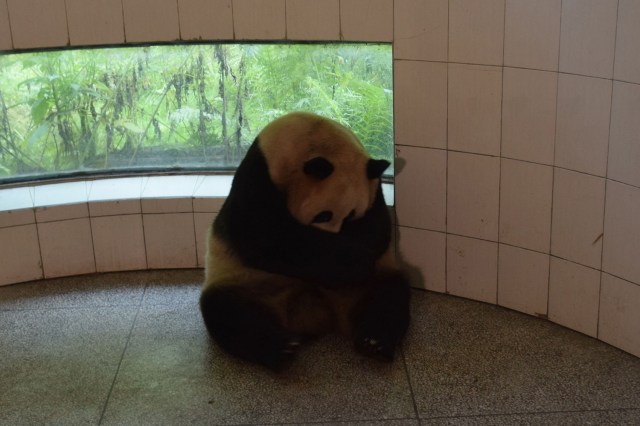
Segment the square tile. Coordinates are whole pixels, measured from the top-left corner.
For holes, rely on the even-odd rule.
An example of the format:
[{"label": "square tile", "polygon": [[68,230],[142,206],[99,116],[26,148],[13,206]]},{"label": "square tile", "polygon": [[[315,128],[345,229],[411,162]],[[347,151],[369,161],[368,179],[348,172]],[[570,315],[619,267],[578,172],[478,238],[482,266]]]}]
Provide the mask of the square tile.
[{"label": "square tile", "polygon": [[286,13],[287,39],[292,40],[340,40],[340,9],[339,0],[325,0],[321,2],[314,0],[286,0]]},{"label": "square tile", "polygon": [[640,91],[640,85],[625,83],[614,81],[611,117],[611,123],[609,147],[607,177],[611,179],[640,187],[640,130]]},{"label": "square tile", "polygon": [[194,213],[194,219],[195,233],[197,257],[197,266],[201,268],[205,268],[205,258],[207,247],[208,232],[211,225],[217,214],[215,213]]},{"label": "square tile", "polygon": [[619,0],[618,5],[617,33],[614,72],[614,79],[626,81],[640,84],[640,42],[640,27],[637,22],[640,22],[640,4],[635,0]]},{"label": "square tile", "polygon": [[562,0],[562,6],[560,48],[560,56],[559,67],[560,71],[597,77],[612,78],[616,29],[617,0]]},{"label": "square tile", "polygon": [[395,60],[394,65],[394,102],[395,142],[399,145],[420,146],[446,149],[447,143],[447,65],[443,63],[436,63],[416,61]]},{"label": "square tile", "polygon": [[89,217],[89,211],[87,202],[79,203],[38,207],[35,210],[36,221],[40,223],[64,220]]},{"label": "square tile", "polygon": [[122,0],[124,11],[124,19],[126,42],[144,42],[175,41],[180,39],[178,11],[178,7],[177,0]]},{"label": "square tile", "polygon": [[500,210],[499,238],[500,242],[546,253],[550,251],[551,217],[553,182],[553,167],[505,159],[501,159]]},{"label": "square tile", "polygon": [[640,263],[637,256],[640,252],[640,188],[637,188],[608,180],[607,184],[603,258],[602,270],[640,285]]},{"label": "square tile", "polygon": [[140,199],[124,199],[126,200],[110,201],[89,202],[89,212],[91,217],[110,216],[118,215],[135,214],[141,213],[142,209]]},{"label": "square tile", "polygon": [[92,234],[95,253],[96,268],[97,272],[119,271],[147,269],[142,219],[140,214],[118,216],[96,217],[91,219]]},{"label": "square tile", "polygon": [[497,300],[498,254],[498,244],[496,243],[447,234],[447,293],[479,301],[496,304]]},{"label": "square tile", "polygon": [[448,148],[453,150],[492,155],[500,155],[502,89],[502,69],[498,67],[492,67],[458,64],[448,64]]},{"label": "square tile", "polygon": [[554,71],[558,71],[558,58],[560,39],[561,0],[506,0],[505,21],[504,56],[504,65]]},{"label": "square tile", "polygon": [[193,198],[177,198],[143,198],[141,202],[142,213],[189,213],[193,211]]},{"label": "square tile", "polygon": [[180,28],[181,40],[233,40],[232,0],[178,0]]},{"label": "square tile", "polygon": [[4,2],[0,2],[0,50],[9,50],[13,48],[12,38],[7,5],[6,1],[2,1]]},{"label": "square tile", "polygon": [[486,0],[481,2],[474,0],[450,0],[449,5],[449,61],[454,62],[494,65],[503,65],[504,20],[505,0]]},{"label": "square tile", "polygon": [[398,231],[398,258],[403,269],[408,275],[413,286],[444,293],[446,289],[446,234],[443,233],[399,226]]},{"label": "square tile", "polygon": [[87,218],[37,224],[44,272],[44,277],[48,278],[93,273],[96,269],[90,222]]},{"label": "square tile", "polygon": [[503,83],[502,132],[501,152],[502,156],[516,159],[552,165],[554,160],[554,149],[556,126],[556,109],[558,73],[509,68],[505,68]]},{"label": "square tile", "polygon": [[172,214],[143,214],[145,240],[147,257],[147,266],[151,269],[184,268],[192,268],[197,266],[196,248],[193,213],[174,213]]},{"label": "square tile", "polygon": [[599,269],[601,264],[605,186],[604,179],[592,176],[556,168],[554,178],[551,248],[551,254],[580,264]]},{"label": "square tile", "polygon": [[393,41],[393,2],[388,0],[340,0],[340,19],[342,39],[345,41],[364,41],[387,42]]},{"label": "square tile", "polygon": [[8,9],[13,41],[13,48],[20,49],[65,46],[69,41],[69,35],[67,29],[67,20],[65,8],[65,0],[52,0],[44,2],[40,0],[7,0]]},{"label": "square tile", "polygon": [[395,190],[397,222],[399,225],[439,231],[445,231],[446,221],[446,163],[447,151],[431,149],[401,146],[396,146],[396,164],[403,163],[402,169],[398,173],[395,179]]},{"label": "square tile", "polygon": [[69,30],[69,36],[71,45],[87,45],[120,44],[125,42],[122,5],[122,0],[95,0],[91,1],[81,0],[65,0]]},{"label": "square tile", "polygon": [[498,275],[498,298],[497,303],[502,306],[532,315],[546,317],[547,313],[549,270],[549,255],[535,252],[511,246],[499,244]]},{"label": "square tile", "polygon": [[640,357],[640,309],[640,286],[603,273],[602,278],[602,286],[600,298],[600,308],[598,338],[610,344]]},{"label": "square tile", "polygon": [[14,226],[0,229],[0,259],[2,259],[2,268],[0,268],[0,286],[3,285],[39,279],[43,277],[42,264],[40,258],[40,250],[36,225],[25,225],[23,226]]},{"label": "square tile", "polygon": [[608,80],[564,74],[559,74],[558,87],[557,121],[555,151],[555,165],[577,171],[602,176],[606,175],[612,87],[612,81]]},{"label": "square tile", "polygon": [[597,337],[598,313],[600,286],[600,271],[561,259],[552,257],[550,264],[549,303],[549,319],[554,322],[593,337]]},{"label": "square tile", "polygon": [[499,190],[500,178],[500,158],[469,154],[449,152],[448,157],[447,218],[447,232],[494,241],[498,241]]},{"label": "square tile", "polygon": [[286,35],[285,0],[233,0],[233,10],[234,30],[235,38],[239,40],[284,40]]},{"label": "square tile", "polygon": [[399,59],[411,59],[433,61],[447,61],[448,25],[448,0],[403,0],[393,2],[394,36],[394,58]]},{"label": "square tile", "polygon": [[0,228],[31,224],[35,223],[35,216],[34,209],[30,208],[24,208],[26,209],[8,210],[4,211],[0,211]]}]

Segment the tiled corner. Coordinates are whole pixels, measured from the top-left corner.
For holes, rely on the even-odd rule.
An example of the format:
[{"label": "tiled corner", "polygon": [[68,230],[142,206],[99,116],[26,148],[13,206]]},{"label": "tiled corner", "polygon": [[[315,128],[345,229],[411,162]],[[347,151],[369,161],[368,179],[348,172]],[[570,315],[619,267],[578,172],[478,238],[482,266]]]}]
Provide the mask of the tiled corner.
[{"label": "tiled corner", "polygon": [[67,29],[67,20],[65,8],[65,0],[50,0],[44,2],[40,0],[7,0],[7,3],[11,25],[13,44],[14,49],[22,49],[65,46],[69,43],[69,37]]},{"label": "tiled corner", "polygon": [[563,0],[562,5],[559,71],[598,77],[612,78],[616,29],[617,10],[618,0]]},{"label": "tiled corner", "polygon": [[603,255],[603,262],[602,269],[607,272],[633,282],[640,284],[640,264],[639,260],[640,248],[640,188],[637,188],[608,180],[607,185]]},{"label": "tiled corner", "polygon": [[499,248],[498,275],[498,298],[497,303],[502,306],[535,316],[547,316],[547,310],[549,273],[549,255],[535,252],[520,248],[500,244]]},{"label": "tiled corner", "polygon": [[447,232],[494,241],[498,241],[499,190],[500,178],[500,158],[461,153],[448,152],[447,222]]},{"label": "tiled corner", "polygon": [[219,212],[231,187],[233,176],[205,176],[198,184],[194,193],[193,206],[193,211],[205,213]]},{"label": "tiled corner", "polygon": [[314,0],[286,0],[286,13],[287,39],[292,40],[340,40],[340,9],[339,0],[325,0],[321,2]]},{"label": "tiled corner", "polygon": [[33,188],[23,187],[18,188],[4,189],[0,191],[0,228],[35,223],[35,217],[33,207]]},{"label": "tiled corner", "polygon": [[600,271],[557,258],[552,257],[550,264],[549,303],[549,319],[554,322],[593,337],[597,337],[598,314],[600,287]]},{"label": "tiled corner", "polygon": [[217,213],[194,213],[194,222],[196,246],[197,258],[197,266],[202,268],[205,267],[205,259],[209,226],[213,223]]},{"label": "tiled corner", "polygon": [[554,178],[551,254],[594,268],[600,268],[601,262],[605,189],[605,180],[601,178],[556,168]]},{"label": "tiled corner", "polygon": [[503,57],[504,19],[505,0],[486,0],[481,2],[474,0],[450,0],[449,5],[449,60],[453,62],[481,64],[488,65],[503,65]]},{"label": "tiled corner", "polygon": [[421,61],[394,60],[394,105],[395,139],[396,144],[437,148],[446,148],[447,144],[447,64]]},{"label": "tiled corner", "polygon": [[22,282],[42,278],[43,274],[36,225],[14,226],[0,229],[0,259],[2,259],[2,267],[0,273],[0,286],[3,285]]},{"label": "tiled corner", "polygon": [[393,1],[387,0],[340,0],[340,15],[341,33],[343,41],[362,41],[389,42],[393,41]]},{"label": "tiled corner", "polygon": [[96,272],[90,222],[88,218],[77,219],[43,223],[38,224],[38,230],[44,273],[45,278],[85,274]]},{"label": "tiled corner", "polygon": [[558,89],[557,124],[555,150],[555,165],[573,170],[605,177],[606,176],[612,84],[611,80],[563,74],[559,74]]},{"label": "tiled corner", "polygon": [[439,231],[445,231],[446,217],[446,179],[447,151],[423,148],[396,146],[396,164],[403,164],[395,179],[395,190],[397,222],[399,225]]},{"label": "tiled corner", "polygon": [[506,159],[501,159],[500,210],[499,241],[505,243],[541,252],[549,253],[550,247],[552,198],[553,182],[553,167]]},{"label": "tiled corner", "polygon": [[614,79],[632,82],[640,84],[640,42],[640,27],[637,22],[640,22],[640,3],[636,0],[618,0],[618,7],[617,32],[616,44],[614,74]]},{"label": "tiled corner", "polygon": [[126,42],[145,42],[174,41],[179,39],[179,24],[177,0],[122,0],[124,11],[124,19]]},{"label": "tiled corner", "polygon": [[608,178],[640,187],[640,119],[640,85],[625,83],[614,81],[613,86],[610,138],[607,175]]},{"label": "tiled corner", "polygon": [[432,291],[445,292],[446,288],[446,233],[436,232],[419,229],[403,227],[401,225],[398,229],[398,258],[400,263],[414,287],[420,287]]},{"label": "tiled corner", "polygon": [[139,213],[130,215],[95,217],[91,218],[91,226],[97,272],[120,271],[147,269],[142,217]]},{"label": "tiled corner", "polygon": [[504,56],[504,65],[511,66],[554,71],[558,71],[558,58],[560,33],[561,0],[506,0],[505,21]]},{"label": "tiled corner", "polygon": [[399,59],[409,59],[433,61],[446,61],[448,57],[447,49],[448,37],[448,0],[433,0],[429,1],[419,0],[403,0],[393,2],[394,36],[394,58]]},{"label": "tiled corner", "polygon": [[69,31],[70,44],[75,46],[88,45],[119,44],[125,42],[124,33],[124,28],[122,6],[122,0],[97,0],[93,1],[79,0],[65,0]]},{"label": "tiled corner", "polygon": [[232,0],[178,0],[180,28],[181,40],[233,40],[233,34]]},{"label": "tiled corner", "polygon": [[501,156],[538,163],[552,165],[554,160],[554,146],[556,127],[556,106],[558,73],[510,68],[505,68],[503,83],[502,127]]},{"label": "tiled corner", "polygon": [[285,11],[285,0],[233,0],[233,10],[234,30],[235,38],[239,40],[280,40],[285,39],[286,32]]},{"label": "tiled corner", "polygon": [[151,269],[180,268],[192,268],[197,266],[196,245],[194,231],[194,221],[192,213],[176,213],[172,214],[143,214],[145,240],[147,257],[147,266]]},{"label": "tiled corner", "polygon": [[640,357],[640,308],[640,285],[624,281],[603,272],[602,277],[602,286],[600,298],[600,306],[598,338],[610,344]]},{"label": "tiled corner", "polygon": [[495,304],[497,302],[498,244],[471,238],[462,237],[449,234],[447,238],[447,293],[471,299]]},{"label": "tiled corner", "polygon": [[0,50],[10,50],[13,46],[7,5],[6,0],[4,1],[0,1]]},{"label": "tiled corner", "polygon": [[473,65],[457,64],[448,64],[448,148],[453,150],[492,155],[500,155],[502,88],[502,68]]}]

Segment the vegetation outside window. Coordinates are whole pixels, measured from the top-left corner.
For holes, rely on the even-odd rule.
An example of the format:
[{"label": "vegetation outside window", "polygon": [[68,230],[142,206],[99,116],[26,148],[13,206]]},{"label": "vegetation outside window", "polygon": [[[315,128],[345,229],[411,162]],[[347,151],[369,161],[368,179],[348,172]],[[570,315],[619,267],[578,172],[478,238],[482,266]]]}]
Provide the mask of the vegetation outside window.
[{"label": "vegetation outside window", "polygon": [[310,111],[336,119],[351,128],[365,144],[372,156],[393,160],[393,107],[391,46],[387,44],[188,44],[48,51],[0,55],[0,183],[73,175],[166,170],[233,170],[260,129],[275,117],[294,110]]}]

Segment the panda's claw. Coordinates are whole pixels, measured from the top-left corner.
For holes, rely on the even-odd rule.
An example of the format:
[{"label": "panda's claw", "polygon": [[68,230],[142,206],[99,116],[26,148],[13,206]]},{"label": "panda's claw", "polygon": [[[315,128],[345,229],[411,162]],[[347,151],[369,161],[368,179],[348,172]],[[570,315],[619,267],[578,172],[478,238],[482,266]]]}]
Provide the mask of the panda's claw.
[{"label": "panda's claw", "polygon": [[371,337],[364,337],[357,345],[357,349],[363,354],[384,361],[393,361],[394,353],[394,345],[386,344],[382,341],[378,339]]}]

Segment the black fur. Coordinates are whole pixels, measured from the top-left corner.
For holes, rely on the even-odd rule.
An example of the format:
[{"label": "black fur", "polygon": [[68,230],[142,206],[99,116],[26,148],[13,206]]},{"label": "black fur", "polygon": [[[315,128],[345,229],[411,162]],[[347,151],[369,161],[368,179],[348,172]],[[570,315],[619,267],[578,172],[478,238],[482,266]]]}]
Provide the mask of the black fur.
[{"label": "black fur", "polygon": [[334,169],[333,165],[330,161],[323,157],[316,157],[309,160],[304,163],[303,170],[305,174],[315,177],[320,180],[322,180],[330,176]]}]

